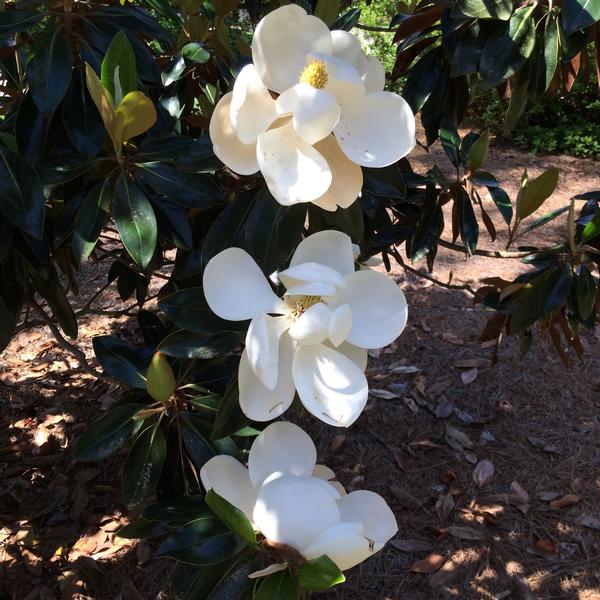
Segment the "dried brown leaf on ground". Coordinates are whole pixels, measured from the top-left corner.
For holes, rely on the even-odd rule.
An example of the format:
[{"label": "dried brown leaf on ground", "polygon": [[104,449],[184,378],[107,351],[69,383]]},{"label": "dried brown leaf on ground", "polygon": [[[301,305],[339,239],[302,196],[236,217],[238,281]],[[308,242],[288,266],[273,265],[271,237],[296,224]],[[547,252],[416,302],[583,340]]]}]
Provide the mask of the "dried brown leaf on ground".
[{"label": "dried brown leaf on ground", "polygon": [[495,468],[492,462],[487,459],[479,461],[474,470],[472,476],[473,480],[480,489],[482,487],[491,481],[493,477],[495,472]]},{"label": "dried brown leaf on ground", "polygon": [[463,384],[467,385],[473,383],[477,378],[479,374],[479,371],[477,367],[472,368],[461,372],[461,380]]},{"label": "dried brown leaf on ground", "polygon": [[412,572],[424,574],[429,574],[435,572],[443,566],[447,559],[445,556],[436,553],[432,553],[425,558],[414,563],[412,565],[410,569]]},{"label": "dried brown leaf on ground", "polygon": [[433,550],[433,545],[431,542],[420,540],[412,540],[391,540],[389,543],[395,548],[404,552],[427,552]]},{"label": "dried brown leaf on ground", "polygon": [[550,506],[553,510],[557,510],[569,507],[579,502],[581,499],[580,497],[574,494],[568,494],[550,502]]},{"label": "dried brown leaf on ground", "polygon": [[511,504],[513,505],[524,514],[528,513],[530,502],[530,496],[520,484],[518,481],[514,480],[510,485],[510,490],[509,499]]},{"label": "dried brown leaf on ground", "polygon": [[487,537],[484,531],[475,529],[471,527],[465,526],[451,526],[447,528],[448,533],[452,536],[462,540],[469,540],[473,541],[478,540],[483,540]]}]

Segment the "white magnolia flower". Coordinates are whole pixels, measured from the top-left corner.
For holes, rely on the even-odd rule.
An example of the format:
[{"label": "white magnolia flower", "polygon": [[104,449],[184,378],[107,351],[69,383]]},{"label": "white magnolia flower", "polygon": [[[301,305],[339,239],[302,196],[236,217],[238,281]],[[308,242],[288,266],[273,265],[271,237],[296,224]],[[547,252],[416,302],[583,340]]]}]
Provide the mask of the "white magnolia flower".
[{"label": "white magnolia flower", "polygon": [[342,570],[348,569],[367,559],[382,548],[397,531],[397,524],[393,513],[383,498],[374,492],[362,490],[347,494],[341,484],[335,481],[335,474],[328,467],[316,464],[316,449],[310,437],[298,426],[284,422],[277,422],[268,426],[256,439],[250,451],[247,469],[233,457],[221,454],[209,460],[201,469],[200,476],[206,490],[212,489],[244,513],[256,530],[260,531],[268,540],[290,546],[309,560],[326,554]]},{"label": "white magnolia flower", "polygon": [[368,387],[364,372],[367,361],[367,349],[383,347],[397,338],[406,325],[407,307],[404,294],[393,280],[383,273],[367,269],[355,270],[351,240],[346,234],[336,231],[323,231],[305,238],[298,246],[288,268],[277,275],[287,290],[281,299],[274,293],[265,276],[250,255],[240,248],[228,248],[211,259],[206,267],[203,278],[204,295],[212,311],[226,320],[251,320],[238,373],[241,409],[251,420],[268,421],[280,416],[291,405],[296,390],[307,411],[328,424],[347,427],[358,418],[367,401]]},{"label": "white magnolia flower", "polygon": [[273,196],[283,205],[312,202],[327,210],[350,206],[359,195],[363,180],[361,167],[382,167],[392,164],[410,152],[415,144],[415,120],[409,105],[397,94],[383,91],[385,79],[383,67],[377,58],[365,56],[357,37],[345,31],[330,31],[324,23],[297,5],[289,4],[270,12],[257,26],[252,43],[253,63],[242,69],[231,93],[226,94],[217,104],[210,123],[210,134],[215,153],[231,170],[242,175],[249,175],[261,171]]}]

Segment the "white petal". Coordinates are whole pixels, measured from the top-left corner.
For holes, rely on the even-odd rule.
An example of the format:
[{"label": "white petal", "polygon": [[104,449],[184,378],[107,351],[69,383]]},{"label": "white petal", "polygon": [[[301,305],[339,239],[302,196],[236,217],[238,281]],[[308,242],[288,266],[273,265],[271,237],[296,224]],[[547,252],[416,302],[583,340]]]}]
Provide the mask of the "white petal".
[{"label": "white petal", "polygon": [[231,124],[240,141],[245,144],[255,144],[260,133],[267,130],[278,116],[275,102],[261,80],[254,66],[250,63],[241,70],[235,82],[230,108]]},{"label": "white petal", "polygon": [[368,490],[359,490],[350,493],[339,500],[338,505],[340,509],[343,522],[359,522],[363,525],[365,536],[375,542],[384,544],[395,535],[398,530],[396,519],[392,511],[386,502],[380,495]]},{"label": "white petal", "polygon": [[333,56],[352,64],[358,71],[361,64],[362,58],[364,54],[359,41],[357,37],[351,33],[343,30],[335,30],[331,32],[333,43]]},{"label": "white petal", "polygon": [[249,478],[248,470],[241,463],[231,456],[227,455],[218,455],[209,460],[200,470],[200,476],[203,486],[207,491],[211,489],[239,509],[251,520],[257,495],[256,491]]},{"label": "white petal", "polygon": [[309,435],[297,425],[287,422],[276,422],[271,424],[255,439],[249,454],[248,468],[251,481],[257,489],[261,486],[267,477],[276,472],[280,472],[298,476],[310,477],[315,467],[316,461],[316,448]]},{"label": "white petal", "polygon": [[402,332],[406,324],[407,316],[407,304],[403,292],[391,277],[376,271],[366,269],[352,273],[346,277],[347,287],[339,289],[338,303],[348,303],[352,312],[352,328],[347,338],[350,343],[363,348],[380,348],[394,341]]},{"label": "white petal", "polygon": [[295,344],[288,334],[283,334],[280,339],[279,348],[278,369],[276,386],[271,390],[264,386],[254,373],[248,359],[246,350],[242,353],[238,372],[239,400],[240,406],[245,415],[255,421],[263,422],[272,420],[284,413],[292,403],[295,393],[295,386],[291,375]]},{"label": "white petal", "polygon": [[365,537],[361,523],[354,523],[342,522],[323,532],[304,552],[304,557],[309,560],[318,558],[323,555],[327,555],[341,570],[347,570],[362,562],[376,552],[374,547],[371,551],[369,540]]},{"label": "white petal", "polygon": [[367,366],[368,358],[368,350],[354,345],[349,343],[345,341],[341,345],[337,347],[337,350],[346,356],[351,360],[364,372]]},{"label": "white petal", "polygon": [[310,307],[294,321],[289,330],[289,335],[298,343],[304,345],[309,345],[320,344],[328,338],[332,313],[331,309],[323,303],[320,302]]},{"label": "white petal", "polygon": [[342,304],[335,309],[332,313],[329,325],[329,338],[335,347],[339,347],[341,343],[345,341],[352,328],[352,313],[349,304]]},{"label": "white petal", "polygon": [[267,539],[289,545],[302,553],[322,532],[340,522],[339,511],[336,502],[323,486],[323,482],[315,478],[297,476],[287,474],[261,486],[253,514],[253,521]]},{"label": "white petal", "polygon": [[296,249],[290,263],[290,267],[305,263],[318,263],[329,267],[335,270],[339,273],[344,276],[354,272],[354,262],[351,239],[347,234],[333,230],[325,230],[309,236],[302,240]]},{"label": "white petal", "polygon": [[336,297],[336,286],[332,284],[328,284],[320,282],[301,282],[299,283],[295,283],[286,290],[286,297],[301,296],[311,296],[332,297]]},{"label": "white petal", "polygon": [[231,92],[222,97],[216,106],[211,117],[209,128],[209,132],[215,155],[228,167],[233,171],[241,175],[250,175],[260,171],[256,155],[256,144],[243,144],[237,136],[232,125],[230,115],[230,107],[233,95]]},{"label": "white petal", "polygon": [[232,321],[250,319],[260,313],[281,313],[285,308],[283,303],[272,290],[265,276],[252,257],[245,251],[239,248],[231,247],[221,252],[212,258],[206,266],[203,276],[203,290],[208,304],[212,311],[222,318]]},{"label": "white petal", "polygon": [[299,137],[291,121],[280,127],[272,129],[259,135],[257,147],[257,158],[259,166],[271,193],[280,204],[287,205],[312,201],[323,195],[331,184],[332,176],[331,171],[324,157],[313,147]]},{"label": "white petal", "polygon": [[298,346],[293,363],[293,376],[297,391],[303,404],[313,415],[326,423],[340,427],[348,427],[357,419],[366,404],[368,393],[367,381],[363,373],[354,362],[339,352],[324,345],[315,346]]},{"label": "white petal", "polygon": [[278,93],[282,93],[299,81],[300,74],[306,63],[306,56],[311,52],[319,52],[331,54],[333,44],[331,34],[326,25],[319,19],[311,15],[307,15],[305,10],[296,5],[292,4],[274,10],[261,20],[256,28],[252,43],[252,51],[253,61],[262,80],[268,88]]},{"label": "white petal", "polygon": [[288,326],[287,319],[283,317],[274,317],[261,313],[251,321],[245,340],[245,346],[248,359],[254,373],[261,383],[271,391],[275,389],[277,381],[279,358],[279,338]]},{"label": "white petal", "polygon": [[346,495],[346,491],[344,487],[336,480],[336,476],[332,469],[324,465],[317,464],[314,469],[312,475],[313,476],[324,480],[335,489],[340,496]]},{"label": "white petal", "polygon": [[342,151],[335,136],[331,135],[317,143],[315,147],[324,157],[332,173],[332,182],[325,194],[312,202],[327,211],[335,211],[338,207],[347,208],[353,204],[360,195],[363,184],[363,173],[361,167],[349,159]]},{"label": "white petal", "polygon": [[362,66],[359,70],[364,85],[368,94],[375,92],[379,92],[383,91],[385,84],[385,71],[383,66],[377,58],[372,56],[370,57],[364,56]]},{"label": "white petal", "polygon": [[342,107],[342,113],[347,102],[351,102],[356,96],[365,96],[365,88],[360,75],[353,65],[343,60],[330,55],[314,52],[307,59],[307,65],[316,60],[324,62],[328,75],[328,80],[324,89],[334,95]]},{"label": "white petal", "polygon": [[355,97],[352,102],[343,105],[341,119],[333,132],[341,148],[351,161],[366,167],[384,167],[394,163],[409,153],[415,147],[415,118],[407,102],[395,93],[389,92],[379,92]]},{"label": "white petal", "polygon": [[299,83],[284,92],[277,100],[277,110],[279,114],[291,114],[294,127],[299,136],[306,142],[311,145],[328,136],[338,122],[341,114],[339,103],[333,95],[325,90],[317,89],[306,83]]},{"label": "white petal", "polygon": [[320,262],[306,262],[308,263],[296,264],[279,273],[279,280],[288,288],[303,282],[317,282],[335,286],[345,286],[345,281],[344,276],[336,270]]}]

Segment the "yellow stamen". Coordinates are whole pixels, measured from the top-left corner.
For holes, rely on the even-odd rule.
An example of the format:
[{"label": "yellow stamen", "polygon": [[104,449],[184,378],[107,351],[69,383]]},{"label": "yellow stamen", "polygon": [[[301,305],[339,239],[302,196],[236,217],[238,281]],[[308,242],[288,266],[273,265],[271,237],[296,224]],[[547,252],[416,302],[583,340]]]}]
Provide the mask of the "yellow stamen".
[{"label": "yellow stamen", "polygon": [[321,296],[302,296],[294,301],[294,305],[290,313],[290,315],[294,320],[298,318],[307,310],[314,305],[322,301]]},{"label": "yellow stamen", "polygon": [[317,89],[323,89],[327,83],[329,78],[325,63],[320,60],[315,60],[305,67],[300,76],[300,83],[305,83]]}]

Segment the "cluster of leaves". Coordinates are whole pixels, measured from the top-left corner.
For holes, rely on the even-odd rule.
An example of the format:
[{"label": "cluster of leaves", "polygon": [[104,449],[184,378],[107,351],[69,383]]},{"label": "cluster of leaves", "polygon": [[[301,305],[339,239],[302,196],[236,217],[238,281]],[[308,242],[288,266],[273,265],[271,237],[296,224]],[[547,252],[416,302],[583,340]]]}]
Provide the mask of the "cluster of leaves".
[{"label": "cluster of leaves", "polygon": [[[155,493],[161,499],[121,534],[133,537],[166,536],[159,553],[193,566],[178,568],[184,597],[209,597],[216,588],[233,590],[228,597],[296,597],[298,589],[321,589],[340,582],[340,573],[324,560],[312,565],[288,556],[292,569],[268,575],[255,588],[246,575],[281,553],[250,536],[247,522],[219,497],[200,498],[199,468],[216,453],[243,457],[258,429],[240,412],[236,377],[240,347],[248,324],[223,321],[210,312],[198,285],[205,265],[215,254],[233,245],[246,249],[266,275],[286,266],[302,235],[333,227],[346,232],[359,244],[364,258],[381,253],[388,269],[392,258],[405,265],[399,246],[413,262],[425,258],[431,271],[440,244],[472,255],[477,252],[480,219],[493,241],[497,234],[481,198],[489,192],[509,229],[510,243],[556,217],[559,211],[522,225],[555,189],[557,173],[550,171],[531,181],[524,175],[518,199],[513,204],[495,176],[484,170],[489,134],[458,136],[457,129],[475,79],[495,85],[502,59],[509,62],[501,78],[517,78],[534,53],[522,63],[505,53],[498,58],[494,78],[486,70],[478,43],[498,28],[500,42],[534,23],[552,23],[568,41],[580,35],[558,6],[545,13],[542,4],[512,13],[503,1],[464,0],[449,8],[443,3],[418,3],[415,14],[396,16],[398,51],[394,76],[407,75],[405,95],[421,116],[430,143],[439,136],[456,176],[450,179],[436,166],[424,175],[412,172],[408,159],[382,170],[365,169],[363,195],[351,208],[330,213],[313,206],[280,207],[259,177],[237,178],[223,169],[213,154],[207,130],[213,108],[249,56],[247,20],[255,21],[281,2],[208,0],[195,7],[184,1],[150,0],[141,7],[103,2],[12,5],[0,13],[0,81],[0,157],[0,348],[7,346],[16,327],[49,322],[60,339],[77,338],[77,321],[94,299],[76,312],[68,297],[79,293],[78,274],[82,263],[108,261],[108,281],[125,301],[133,296],[144,344],[136,345],[114,335],[95,338],[93,348],[106,376],[128,390],[78,441],[75,455],[81,460],[101,460],[126,447],[128,452],[122,475],[123,502],[140,510]],[[599,193],[588,195],[578,217],[572,203],[568,237],[550,249],[528,248],[527,255],[536,272],[516,282],[489,281],[477,297],[496,313],[485,334],[498,340],[502,330],[528,338],[536,321],[578,349],[577,328],[594,326],[598,285],[594,275],[600,232]],[[356,6],[338,15],[341,2],[303,2],[334,29],[352,29],[360,20]],[[146,311],[151,279],[164,267],[169,277],[158,293],[158,312]],[[452,241],[444,241],[444,204],[452,203]],[[556,64],[551,83],[564,73]],[[483,6],[496,12],[470,14]]]}]

